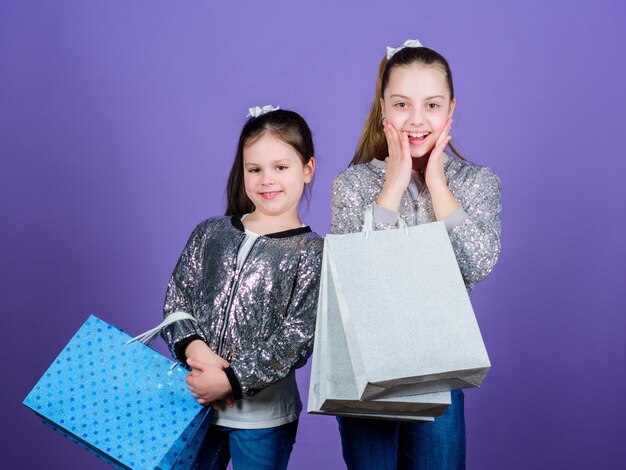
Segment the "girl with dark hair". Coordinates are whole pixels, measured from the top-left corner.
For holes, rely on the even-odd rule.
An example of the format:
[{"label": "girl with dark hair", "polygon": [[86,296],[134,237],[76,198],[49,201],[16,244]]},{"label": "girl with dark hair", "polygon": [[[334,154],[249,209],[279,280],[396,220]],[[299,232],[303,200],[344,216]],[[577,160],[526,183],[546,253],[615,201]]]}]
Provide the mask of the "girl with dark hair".
[{"label": "girl with dark hair", "polygon": [[302,407],[293,370],[305,364],[312,348],[323,245],[323,239],[301,223],[298,210],[302,194],[312,181],[315,167],[313,143],[310,130],[303,118],[295,112],[267,107],[250,109],[251,118],[244,125],[227,185],[227,207],[225,216],[209,218],[194,229],[169,281],[164,308],[164,317],[179,311],[190,313],[196,320],[180,320],[164,329],[163,336],[173,354],[192,369],[186,381],[190,390],[199,403],[214,406],[213,420],[198,458],[197,467],[203,469],[225,469],[231,457],[235,469],[286,469],[295,438],[298,417]]},{"label": "girl with dark hair", "polygon": [[[333,184],[331,229],[334,234],[362,231],[365,210],[373,207],[374,229],[383,230],[395,227],[400,216],[409,226],[437,221],[444,221],[468,292],[492,271],[500,253],[500,182],[495,173],[488,168],[468,162],[451,146],[449,133],[456,103],[450,66],[444,57],[416,41],[407,41],[402,48],[390,49],[380,65],[375,97],[350,167],[337,176]],[[338,418],[344,459],[349,469],[367,470],[408,469],[465,469],[465,443],[464,396],[462,390],[454,390],[449,408],[433,422],[420,424],[355,418]]]}]

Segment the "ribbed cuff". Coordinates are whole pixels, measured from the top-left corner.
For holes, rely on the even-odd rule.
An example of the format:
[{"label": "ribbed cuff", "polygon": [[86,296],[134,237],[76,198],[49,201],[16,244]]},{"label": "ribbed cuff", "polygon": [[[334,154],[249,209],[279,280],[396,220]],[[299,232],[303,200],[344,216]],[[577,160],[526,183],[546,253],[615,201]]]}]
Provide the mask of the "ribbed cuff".
[{"label": "ribbed cuff", "polygon": [[196,340],[200,340],[204,341],[202,337],[196,334],[187,337],[177,342],[174,346],[174,351],[177,358],[185,367],[188,367],[186,363],[187,357],[185,353],[186,348],[192,341]]},{"label": "ribbed cuff", "polygon": [[393,211],[373,203],[373,219],[374,223],[384,223],[393,226],[397,224],[399,217],[399,212]]},{"label": "ribbed cuff", "polygon": [[230,366],[224,369],[232,389],[232,395],[234,400],[239,400],[243,397],[240,383],[233,370]]},{"label": "ribbed cuff", "polygon": [[464,220],[468,218],[468,214],[464,210],[462,207],[459,207],[444,219],[444,223],[447,230],[448,234],[450,234],[454,228],[460,225]]}]

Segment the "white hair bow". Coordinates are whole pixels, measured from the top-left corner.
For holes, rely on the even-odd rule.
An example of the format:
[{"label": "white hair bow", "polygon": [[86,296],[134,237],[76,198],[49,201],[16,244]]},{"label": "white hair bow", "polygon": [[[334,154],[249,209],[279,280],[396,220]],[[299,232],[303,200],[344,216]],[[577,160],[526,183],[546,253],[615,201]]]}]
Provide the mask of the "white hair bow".
[{"label": "white hair bow", "polygon": [[253,117],[255,118],[272,111],[279,110],[281,106],[274,107],[271,105],[266,105],[262,107],[257,106],[255,107],[249,108],[248,113],[246,117]]},{"label": "white hair bow", "polygon": [[395,48],[387,46],[387,58],[388,60],[399,51],[406,47],[411,47],[415,48],[419,47],[423,47],[419,40],[415,39],[414,40],[408,39],[410,40],[405,41],[402,46]]}]

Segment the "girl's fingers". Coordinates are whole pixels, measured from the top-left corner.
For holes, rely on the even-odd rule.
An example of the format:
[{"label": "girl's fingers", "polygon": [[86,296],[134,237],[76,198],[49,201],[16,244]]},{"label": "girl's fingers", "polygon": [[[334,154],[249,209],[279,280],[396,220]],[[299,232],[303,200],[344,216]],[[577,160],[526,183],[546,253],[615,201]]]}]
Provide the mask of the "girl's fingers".
[{"label": "girl's fingers", "polygon": [[[396,150],[398,157],[403,158],[411,158],[411,147],[409,144],[409,135],[403,132],[398,132],[395,127],[390,124],[389,126],[394,138],[395,147],[393,148]],[[391,149],[389,154],[391,157]]]},{"label": "girl's fingers", "polygon": [[393,158],[397,155],[401,155],[402,149],[402,140],[401,136],[391,124],[385,122],[384,130],[388,146],[389,157]]},{"label": "girl's fingers", "polygon": [[190,391],[194,392],[196,388],[197,384],[196,381],[188,376],[187,380],[186,378],[187,387]]},{"label": "girl's fingers", "polygon": [[435,150],[440,151],[438,150],[443,151],[448,144],[451,140],[452,137],[448,135],[442,140],[437,142],[435,149]]},{"label": "girl's fingers", "polygon": [[390,155],[392,154],[391,150],[395,145],[395,141],[391,126],[385,123],[383,129],[388,146]]},{"label": "girl's fingers", "polygon": [[397,131],[393,125],[389,124],[389,131],[393,138],[395,143],[398,144],[400,143],[401,145],[401,134]]},{"label": "girl's fingers", "polygon": [[451,140],[451,136],[449,134],[451,127],[452,123],[452,119],[448,118],[436,142],[435,147],[430,155],[437,155],[442,154],[445,148]]},{"label": "girl's fingers", "polygon": [[189,358],[187,358],[187,364],[193,369],[197,369],[201,372],[205,371],[208,365],[208,364],[204,362],[197,359]]},{"label": "girl's fingers", "polygon": [[409,144],[408,135],[403,133],[400,138],[401,140],[401,144],[402,156],[407,157],[407,155],[410,159],[410,148]]},{"label": "girl's fingers", "polygon": [[443,156],[445,148],[452,138],[448,136],[447,138],[440,143],[438,143],[431,153],[431,161],[437,160],[441,160],[443,163]]},{"label": "girl's fingers", "polygon": [[451,128],[452,123],[452,119],[448,118],[437,140],[437,145],[441,141],[445,140],[447,137]]}]

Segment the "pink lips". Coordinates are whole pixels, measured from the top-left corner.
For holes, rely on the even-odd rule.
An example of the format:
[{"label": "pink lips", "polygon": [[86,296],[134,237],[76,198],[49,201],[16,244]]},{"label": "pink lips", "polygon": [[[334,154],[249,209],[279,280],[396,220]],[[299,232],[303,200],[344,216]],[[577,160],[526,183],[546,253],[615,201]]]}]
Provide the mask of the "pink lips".
[{"label": "pink lips", "polygon": [[281,191],[275,191],[271,192],[267,192],[259,193],[260,197],[263,199],[268,200],[272,200],[277,198],[281,193]]},{"label": "pink lips", "polygon": [[408,137],[408,138],[410,145],[420,145],[426,141],[430,135],[431,134],[429,134],[425,136],[420,138],[416,138],[409,136]]}]

